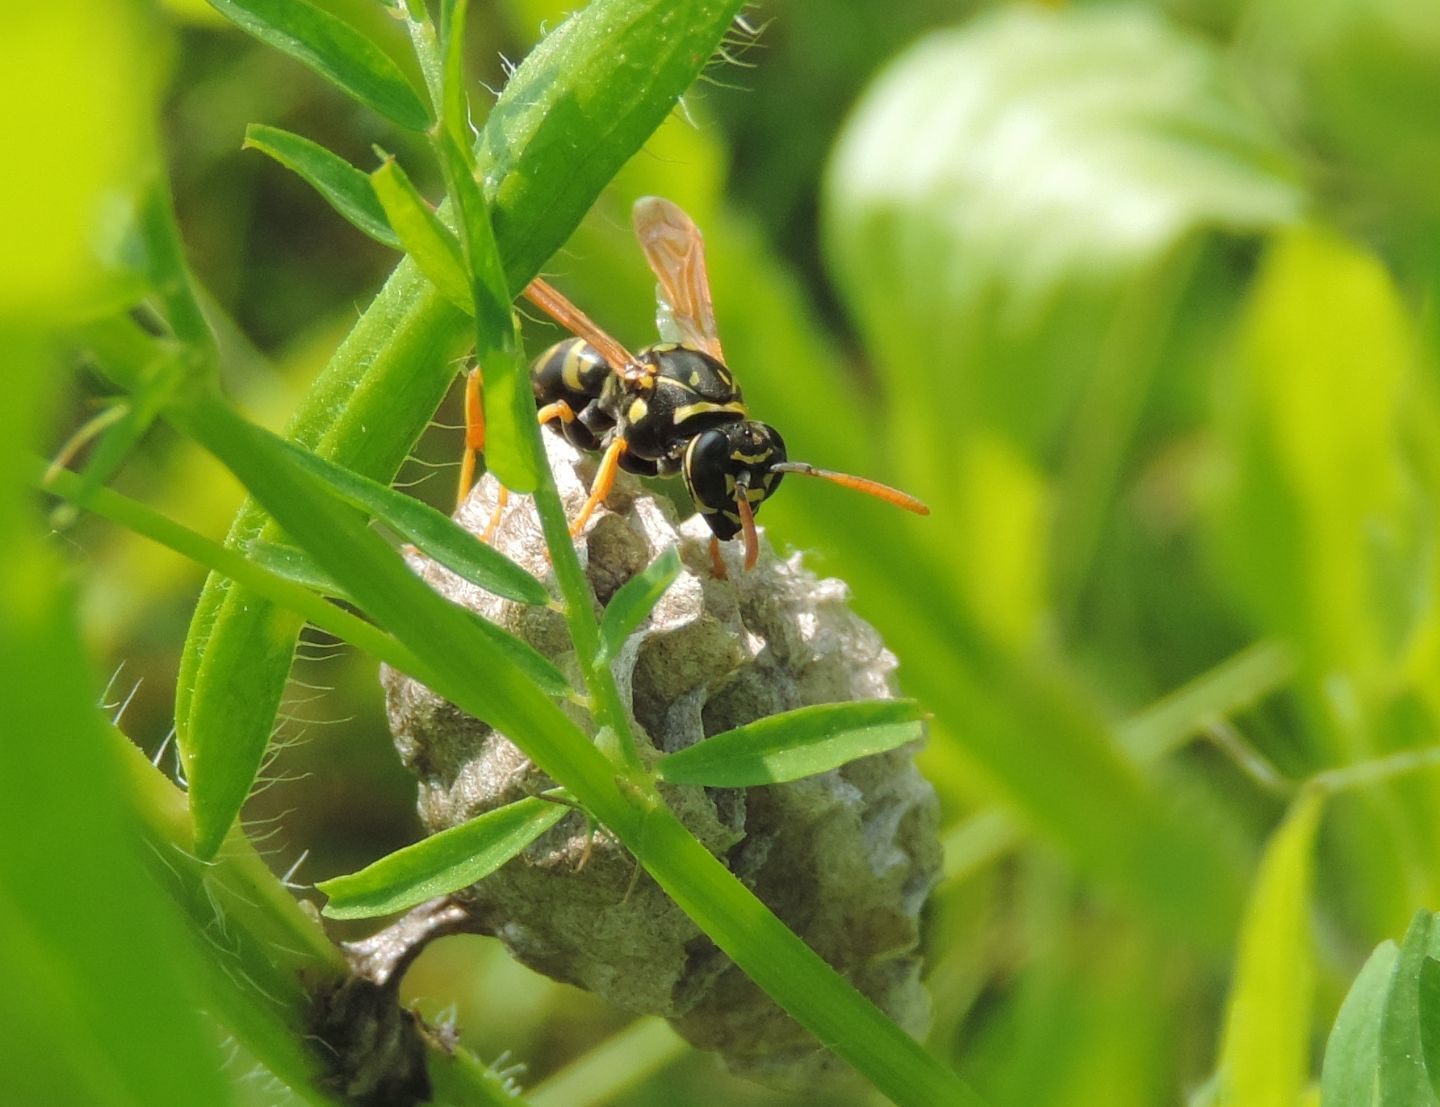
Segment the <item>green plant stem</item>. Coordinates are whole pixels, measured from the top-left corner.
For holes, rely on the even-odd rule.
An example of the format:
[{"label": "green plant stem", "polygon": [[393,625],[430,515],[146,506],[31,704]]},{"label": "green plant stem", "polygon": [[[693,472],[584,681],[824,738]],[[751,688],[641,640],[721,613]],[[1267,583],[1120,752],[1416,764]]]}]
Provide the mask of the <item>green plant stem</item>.
[{"label": "green plant stem", "polygon": [[[538,483],[532,494],[553,565],[565,616],[596,722],[616,737],[609,749],[638,781],[644,777],[628,712],[621,701],[610,666],[602,660],[599,626],[594,613],[590,589],[576,553],[563,506],[544,452],[538,421],[527,417],[522,432],[526,438],[517,446],[541,462],[534,466]],[[444,118],[444,62],[439,41],[428,15],[408,20],[413,48],[431,87],[431,96],[440,119],[435,130],[436,153],[452,193],[449,201],[463,223],[470,205],[484,205],[483,196],[455,194],[470,182],[458,179],[461,172],[474,173],[473,156],[460,149],[444,150],[446,124],[457,122]],[[526,361],[518,331],[508,327],[499,335],[488,333],[481,301],[488,274],[478,271],[476,247],[484,244],[468,242],[465,254],[473,269],[468,279],[476,291],[476,349],[512,360],[511,370],[523,371]],[[487,204],[484,213],[471,213],[489,222],[491,215]],[[504,288],[494,290],[503,297]]]},{"label": "green plant stem", "polygon": [[[614,754],[633,775],[641,776],[642,768],[628,710],[621,700],[611,667],[601,659],[601,641],[590,588],[577,555],[552,471],[547,464],[541,468],[540,483],[533,496],[563,602],[564,613],[596,721],[614,735]],[[540,429],[537,422],[535,430],[538,439]]]},{"label": "green plant stem", "polygon": [[252,589],[259,595],[393,667],[408,671],[427,668],[407,647],[372,624],[331,603],[305,587],[282,578],[250,560],[235,549],[214,542],[142,504],[107,488],[87,490],[80,477],[66,469],[44,474],[43,462],[32,458],[31,482],[37,487],[61,496],[73,503],[171,549],[218,574]]}]

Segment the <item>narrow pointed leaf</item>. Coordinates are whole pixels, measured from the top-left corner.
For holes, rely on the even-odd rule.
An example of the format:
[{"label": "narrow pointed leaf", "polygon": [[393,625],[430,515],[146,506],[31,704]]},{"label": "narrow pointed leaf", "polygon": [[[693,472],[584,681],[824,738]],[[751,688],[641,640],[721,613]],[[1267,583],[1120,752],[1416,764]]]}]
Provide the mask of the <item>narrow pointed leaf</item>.
[{"label": "narrow pointed leaf", "polygon": [[1378,1104],[1376,1084],[1382,1016],[1398,956],[1398,948],[1392,940],[1378,946],[1362,968],[1343,1003],[1327,1042],[1321,1074],[1321,1097],[1323,1103],[1352,1105],[1356,1107],[1374,1107]]},{"label": "narrow pointed leaf", "polygon": [[600,627],[601,648],[600,655],[602,662],[607,662],[615,657],[625,641],[648,616],[665,592],[678,576],[681,566],[677,548],[672,546],[617,591],[605,608]]},{"label": "narrow pointed leaf", "polygon": [[381,166],[371,174],[370,180],[388,221],[406,251],[424,274],[447,300],[467,313],[473,312],[473,299],[458,241],[416,189],[403,170],[393,159],[387,158]]},{"label": "narrow pointed leaf", "polygon": [[1241,931],[1237,966],[1227,1014],[1218,1074],[1216,1103],[1224,1107],[1242,1107],[1249,1104],[1296,1104],[1309,1079],[1311,1002],[1314,985],[1314,967],[1310,918],[1315,833],[1324,801],[1319,793],[1307,793],[1300,797],[1265,849]]},{"label": "narrow pointed leaf", "polygon": [[[407,664],[406,670],[477,717],[526,742],[526,753],[552,777],[574,783],[576,766],[585,764],[584,781],[613,795],[612,767],[585,761],[593,747],[514,658],[529,647],[433,592],[330,486],[295,460],[294,448],[277,436],[247,422],[215,396],[201,393],[166,411],[167,419],[214,453],[263,499],[283,529],[357,600],[374,620],[424,658],[418,672]],[[209,733],[195,733],[190,756],[190,796],[196,824],[196,850],[202,856],[212,855],[238,813],[263,754],[265,734],[240,750],[215,745]],[[202,659],[194,700],[229,696],[230,703],[207,703],[206,716],[218,720],[224,707],[243,712],[238,693]]]},{"label": "narrow pointed leaf", "polygon": [[303,0],[210,0],[211,5],[242,29],[262,41],[304,63],[351,96],[404,127],[416,131],[426,129],[432,121],[430,113],[396,63],[362,33],[339,18]]},{"label": "narrow pointed leaf", "polygon": [[391,228],[368,175],[325,147],[299,135],[270,126],[251,124],[247,129],[243,148],[258,150],[296,173],[312,186],[331,207],[363,233],[389,247],[401,249],[400,240]]},{"label": "narrow pointed leaf", "polygon": [[471,125],[468,94],[468,83],[464,68],[465,31],[468,8],[467,0],[446,0],[441,6],[440,32],[443,55],[443,125],[454,143],[462,149],[473,149],[475,136]]},{"label": "narrow pointed leaf", "polygon": [[573,693],[573,687],[560,669],[526,642],[473,612],[466,610],[465,613],[479,630],[522,672],[540,689],[550,696],[567,696]]},{"label": "narrow pointed leaf", "polygon": [[1425,1017],[1434,1010],[1426,995],[1426,965],[1440,955],[1440,918],[1423,909],[1416,914],[1399,948],[1390,940],[1380,945],[1364,966],[1346,998],[1327,1043],[1321,1078],[1322,1102],[1358,1107],[1434,1107],[1439,1102],[1427,1070],[1426,1039]]},{"label": "narrow pointed leaf", "polygon": [[1419,976],[1419,1001],[1420,1037],[1424,1062],[1432,1094],[1440,1100],[1440,960],[1428,955],[1421,965]]},{"label": "narrow pointed leaf", "polygon": [[323,595],[350,600],[350,598],[341,586],[302,549],[288,544],[257,540],[246,548],[246,556],[257,565],[283,579],[300,585]]},{"label": "narrow pointed leaf", "polygon": [[462,889],[493,873],[567,815],[570,807],[532,796],[494,810],[397,851],[355,873],[320,882],[316,887],[330,898],[322,913],[336,919],[364,918],[401,911],[435,897]]},{"label": "narrow pointed leaf", "polygon": [[524,569],[437,510],[401,492],[330,462],[287,441],[285,447],[297,463],[326,480],[343,499],[390,527],[424,553],[463,578],[499,596],[533,605],[544,605],[550,598],[544,586]]},{"label": "narrow pointed leaf", "polygon": [[661,780],[714,787],[744,787],[788,781],[827,771],[854,759],[892,749],[923,738],[924,728],[918,704],[910,700],[875,700],[806,707],[756,721],[712,737],[664,758],[658,765]]},{"label": "narrow pointed leaf", "polygon": [[1382,1107],[1433,1107],[1440,1102],[1432,1091],[1425,1065],[1421,1037],[1420,979],[1423,966],[1429,958],[1440,957],[1440,917],[1422,909],[1415,917],[1400,948],[1381,1022],[1376,1086]]},{"label": "narrow pointed leaf", "polygon": [[541,460],[534,428],[535,410],[529,375],[520,347],[507,280],[494,237],[490,209],[475,178],[472,160],[447,130],[442,130],[435,142],[456,211],[463,257],[468,269],[476,336],[475,353],[485,381],[486,457],[487,466],[506,487],[519,492],[533,491],[539,482]]}]

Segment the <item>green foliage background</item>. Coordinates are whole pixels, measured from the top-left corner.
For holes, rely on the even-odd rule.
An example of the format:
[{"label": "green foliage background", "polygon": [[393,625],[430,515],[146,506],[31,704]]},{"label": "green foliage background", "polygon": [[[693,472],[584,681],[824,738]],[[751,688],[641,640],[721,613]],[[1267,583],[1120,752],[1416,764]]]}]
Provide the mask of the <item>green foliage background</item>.
[{"label": "green foliage background", "polygon": [[[1314,1092],[1323,1044],[1344,993],[1370,950],[1440,901],[1440,780],[1433,765],[1440,706],[1440,573],[1435,530],[1440,452],[1433,297],[1440,256],[1440,10],[1423,0],[1033,5],[795,0],[749,13],[755,24],[620,176],[546,274],[625,342],[652,334],[653,288],[627,229],[634,196],[669,195],[705,228],[725,346],[754,410],[783,430],[792,456],[893,481],[931,502],[933,517],[913,520],[834,489],[790,483],[763,515],[772,538],[844,581],[900,659],[900,684],[935,714],[924,766],[945,801],[947,874],[930,907],[931,1046],[994,1104],[1292,1103]],[[94,305],[93,213],[125,195],[158,145],[167,163],[188,255],[221,326],[233,397],[278,429],[395,262],[270,161],[239,149],[246,123],[259,120],[309,135],[368,168],[372,142],[422,164],[412,140],[198,5],[177,1],[159,9],[65,2],[19,17],[9,75],[25,93],[10,137],[21,171],[0,187],[11,225],[0,270],[0,325],[20,372],[0,440],[49,452],[92,411],[99,383],[61,370],[40,326]],[[164,949],[178,923],[106,844],[126,827],[118,777],[86,704],[127,701],[122,728],[150,751],[170,730],[180,643],[203,575],[196,567],[91,518],[43,538],[35,505],[5,488],[4,664],[19,701],[0,751],[0,881],[54,907],[44,926],[0,901],[1,1022],[17,1058],[63,1039],[75,1058],[104,1058],[117,1039],[154,1075],[140,1102],[283,1102],[279,1085],[253,1079],[185,1016],[202,972],[188,948],[112,979],[127,946]],[[352,870],[417,835],[412,791],[386,735],[373,665],[309,633],[265,787],[245,811],[272,864],[307,883]],[[406,987],[424,1011],[453,1007],[475,1053],[523,1062],[531,1086],[620,1030],[624,1016],[512,965],[494,943],[457,939],[427,952]],[[716,1074],[714,1063],[642,1025],[596,1064],[627,1085],[596,1103],[791,1103]],[[238,486],[194,447],[157,428],[116,485],[217,537],[242,499]],[[513,0],[472,11],[472,69],[494,88],[565,6]],[[444,506],[459,442],[453,396],[399,478]],[[98,979],[156,1015],[126,1021],[91,993]],[[386,16],[361,0],[328,2],[387,42]],[[65,615],[73,592],[94,679],[87,686]],[[98,1060],[82,1072],[101,1100],[115,1079]],[[22,1085],[8,1102],[64,1102]],[[582,1102],[557,1086],[534,1102]]]}]

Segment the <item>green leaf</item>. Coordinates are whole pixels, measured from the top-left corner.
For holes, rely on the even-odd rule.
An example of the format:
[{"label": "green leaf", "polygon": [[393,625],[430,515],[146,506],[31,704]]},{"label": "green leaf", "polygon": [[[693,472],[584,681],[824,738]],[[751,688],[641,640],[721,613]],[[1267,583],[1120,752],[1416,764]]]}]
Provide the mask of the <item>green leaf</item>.
[{"label": "green leaf", "polygon": [[[898,59],[867,93],[841,139],[827,175],[826,238],[844,294],[889,383],[895,423],[906,430],[889,438],[903,486],[935,505],[985,496],[987,472],[969,465],[958,488],[953,474],[979,429],[998,433],[1028,461],[1052,465],[1060,481],[1052,585],[1068,605],[1088,566],[1120,482],[1116,479],[1154,375],[1182,355],[1166,342],[1203,231],[1259,234],[1296,217],[1302,200],[1283,147],[1250,105],[1222,51],[1171,26],[1161,13],[1141,5],[1008,6],[955,30],[932,34]],[[953,548],[967,548],[966,518],[956,511],[950,524]],[[914,379],[938,347],[950,351],[944,367]],[[1007,559],[1008,549],[966,551],[969,559]]]},{"label": "green leaf", "polygon": [[547,658],[524,641],[474,612],[466,610],[466,614],[480,631],[522,672],[539,688],[549,695],[562,697],[572,695],[574,690],[567,677]]},{"label": "green leaf", "polygon": [[474,132],[472,127],[465,69],[465,31],[468,8],[467,0],[444,0],[441,6],[440,32],[443,55],[443,125],[456,148],[470,150],[474,144]]},{"label": "green leaf", "polygon": [[252,36],[306,64],[354,98],[410,130],[423,131],[432,123],[430,113],[403,73],[390,57],[351,25],[304,0],[208,0],[214,8]]},{"label": "green leaf", "polygon": [[452,140],[449,131],[442,131],[434,141],[458,216],[462,251],[470,276],[476,332],[475,354],[484,374],[487,466],[507,488],[522,492],[533,491],[539,483],[542,460],[535,425],[535,407],[528,366],[523,358],[505,275],[494,238],[490,212],[465,152]]},{"label": "green leaf", "polygon": [[389,247],[401,249],[400,240],[391,228],[368,175],[325,147],[304,137],[270,126],[252,124],[247,127],[243,148],[259,150],[296,173],[311,185],[332,208],[365,234]]},{"label": "green leaf", "polygon": [[473,300],[459,241],[419,193],[403,170],[393,158],[387,156],[381,166],[371,174],[370,181],[388,221],[406,251],[439,292],[453,304],[468,313],[474,310]]},{"label": "green leaf", "polygon": [[427,900],[462,889],[495,872],[573,810],[557,802],[531,797],[496,809],[392,853],[357,872],[318,883],[316,887],[330,898],[322,913],[336,919],[366,918],[404,910]]},{"label": "green leaf", "polygon": [[1217,1073],[1216,1102],[1224,1107],[1246,1107],[1251,1104],[1296,1105],[1309,1079],[1311,1006],[1315,972],[1310,921],[1315,835],[1324,802],[1320,792],[1302,794],[1271,839],[1261,861],[1242,928]]},{"label": "green leaf", "polygon": [[876,700],[804,707],[726,731],[662,758],[656,772],[665,781],[716,787],[744,787],[788,781],[827,771],[857,758],[894,749],[923,737],[924,729],[920,707],[912,700]]},{"label": "green leaf", "polygon": [[613,596],[604,611],[600,627],[600,659],[602,663],[612,660],[618,653],[625,641],[648,616],[668,588],[679,575],[681,564],[677,548],[672,545],[648,566],[625,583]]},{"label": "green leaf", "polygon": [[1379,945],[1366,962],[1344,1000],[1328,1040],[1322,1065],[1321,1086],[1322,1102],[1350,1107],[1374,1107],[1378,1104],[1376,1078],[1382,1017],[1398,957],[1398,948],[1395,942],[1387,940]]},{"label": "green leaf", "polygon": [[1426,1066],[1425,1038],[1435,1032],[1425,1027],[1421,1019],[1435,1011],[1426,997],[1424,981],[1428,961],[1440,956],[1440,917],[1423,910],[1416,914],[1399,949],[1390,941],[1380,944],[1360,973],[1345,1000],[1327,1043],[1321,1078],[1323,1103],[1360,1107],[1434,1107],[1440,1100],[1434,1091]]},{"label": "green leaf", "polygon": [[1419,1026],[1423,1058],[1432,1094],[1440,1101],[1440,960],[1427,955],[1422,963],[1419,976]]},{"label": "green leaf", "polygon": [[276,576],[300,585],[323,595],[350,600],[344,589],[303,550],[293,545],[257,540],[245,548],[246,556],[257,565]]},{"label": "green leaf", "polygon": [[283,444],[295,462],[325,480],[345,500],[390,527],[424,553],[468,581],[501,597],[533,605],[544,605],[551,599],[544,586],[524,569],[437,510],[405,494],[342,467],[287,441]]}]

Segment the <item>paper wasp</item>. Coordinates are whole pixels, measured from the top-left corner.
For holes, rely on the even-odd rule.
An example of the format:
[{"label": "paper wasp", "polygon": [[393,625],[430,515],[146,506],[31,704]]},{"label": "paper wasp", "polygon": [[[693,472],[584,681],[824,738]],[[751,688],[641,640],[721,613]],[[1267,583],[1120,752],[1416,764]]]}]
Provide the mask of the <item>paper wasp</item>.
[{"label": "paper wasp", "polygon": [[[773,427],[750,418],[739,386],[725,362],[716,326],[700,230],[677,205],[657,197],[645,197],[635,203],[632,223],[644,253],[659,282],[659,324],[663,341],[632,354],[545,281],[537,278],[526,288],[525,297],[577,337],[560,342],[535,359],[531,372],[539,419],[578,448],[603,454],[589,497],[570,530],[578,535],[594,510],[609,494],[618,468],[641,475],[681,475],[690,497],[712,531],[711,557],[719,569],[718,541],[743,536],[746,569],[753,568],[759,552],[754,516],[788,473],[819,477],[877,497],[921,515],[930,510],[916,498],[875,481],[788,460],[783,439]],[[461,478],[461,496],[468,492],[476,450],[484,446],[478,369],[467,382],[467,450]]]}]

